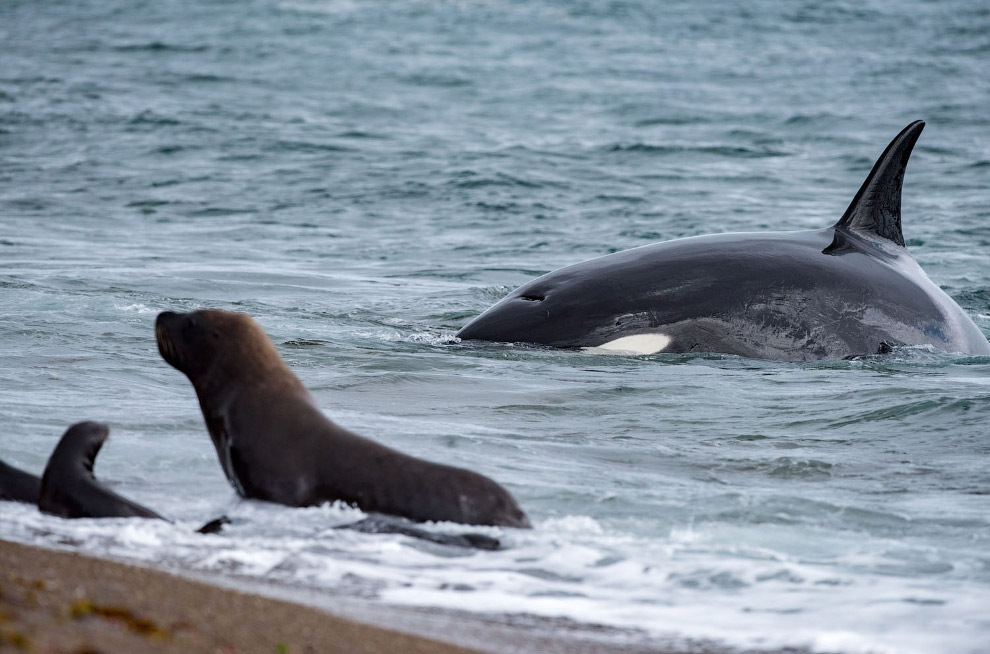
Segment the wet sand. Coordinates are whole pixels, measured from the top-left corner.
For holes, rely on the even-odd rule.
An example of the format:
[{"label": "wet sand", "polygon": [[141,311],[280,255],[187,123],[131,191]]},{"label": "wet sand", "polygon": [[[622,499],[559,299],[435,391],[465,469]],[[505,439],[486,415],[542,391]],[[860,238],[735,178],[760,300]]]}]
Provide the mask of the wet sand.
[{"label": "wet sand", "polygon": [[0,540],[0,651],[22,651],[42,653],[192,652],[292,654],[307,652],[405,652],[455,654],[472,650],[332,616],[320,610],[205,584],[165,573],[75,554],[39,549]]},{"label": "wet sand", "polygon": [[279,590],[257,594],[229,588],[230,580],[216,579],[222,586],[154,570],[62,551],[43,549],[0,540],[0,652],[15,652],[83,654],[208,652],[221,654],[252,653],[278,654],[399,652],[441,654],[477,651],[528,652],[711,654],[728,652],[711,642],[666,644],[629,632],[562,621],[520,616],[488,616],[414,608],[387,607],[374,603],[343,599],[340,607],[314,608],[270,597]]}]

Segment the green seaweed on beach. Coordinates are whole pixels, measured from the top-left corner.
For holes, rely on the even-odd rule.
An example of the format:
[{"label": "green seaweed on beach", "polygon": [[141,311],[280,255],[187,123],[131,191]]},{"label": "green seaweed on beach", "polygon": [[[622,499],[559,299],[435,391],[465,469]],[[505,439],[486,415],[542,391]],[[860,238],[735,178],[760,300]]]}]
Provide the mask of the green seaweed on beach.
[{"label": "green seaweed on beach", "polygon": [[10,630],[3,628],[5,629],[0,629],[0,645],[8,644],[22,651],[28,651],[31,647],[31,641],[25,636],[19,632],[14,630]]},{"label": "green seaweed on beach", "polygon": [[116,607],[95,605],[87,600],[81,599],[72,604],[69,611],[71,617],[76,620],[80,620],[90,616],[97,616],[104,619],[116,621],[125,625],[128,629],[145,637],[160,640],[169,640],[170,636],[167,632],[159,627],[151,620],[134,615],[130,610],[124,608]]}]

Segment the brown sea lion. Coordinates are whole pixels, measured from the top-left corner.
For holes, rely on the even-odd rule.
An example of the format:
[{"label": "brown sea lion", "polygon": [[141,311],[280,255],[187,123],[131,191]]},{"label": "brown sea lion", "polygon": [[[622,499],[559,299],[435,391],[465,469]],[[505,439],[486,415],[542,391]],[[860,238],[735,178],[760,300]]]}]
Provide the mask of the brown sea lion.
[{"label": "brown sea lion", "polygon": [[511,495],[493,480],[468,470],[425,461],[402,453],[351,432],[333,423],[317,408],[309,392],[281,358],[263,329],[246,314],[215,310],[203,310],[182,314],[162,312],[156,320],[156,335],[160,353],[169,364],[187,375],[196,390],[205,421],[226,476],[240,496],[300,507],[339,500],[367,511],[395,515],[418,521],[449,521],[468,524],[530,527],[530,523]]}]

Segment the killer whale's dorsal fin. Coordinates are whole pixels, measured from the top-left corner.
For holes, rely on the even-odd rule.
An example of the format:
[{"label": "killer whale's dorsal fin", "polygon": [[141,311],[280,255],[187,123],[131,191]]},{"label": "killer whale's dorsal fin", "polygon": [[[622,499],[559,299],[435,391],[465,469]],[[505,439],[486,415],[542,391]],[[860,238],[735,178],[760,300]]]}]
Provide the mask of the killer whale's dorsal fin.
[{"label": "killer whale's dorsal fin", "polygon": [[905,127],[890,143],[879,158],[844,214],[834,227],[878,235],[901,246],[905,246],[901,223],[901,196],[904,173],[913,148],[925,125],[925,121],[917,120]]}]

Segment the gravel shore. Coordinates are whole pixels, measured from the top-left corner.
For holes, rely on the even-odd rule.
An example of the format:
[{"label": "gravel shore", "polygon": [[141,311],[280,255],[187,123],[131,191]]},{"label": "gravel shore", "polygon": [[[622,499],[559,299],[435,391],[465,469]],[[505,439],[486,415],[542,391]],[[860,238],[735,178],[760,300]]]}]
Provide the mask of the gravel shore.
[{"label": "gravel shore", "polygon": [[317,609],[217,587],[161,572],[70,553],[46,550],[0,540],[0,651],[62,654],[212,652],[225,654],[244,653],[289,654],[328,652],[352,653],[391,652],[451,654],[473,651],[441,642],[340,618]]}]

